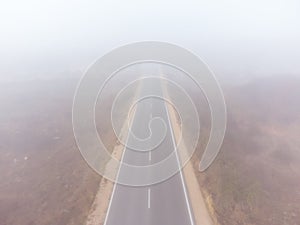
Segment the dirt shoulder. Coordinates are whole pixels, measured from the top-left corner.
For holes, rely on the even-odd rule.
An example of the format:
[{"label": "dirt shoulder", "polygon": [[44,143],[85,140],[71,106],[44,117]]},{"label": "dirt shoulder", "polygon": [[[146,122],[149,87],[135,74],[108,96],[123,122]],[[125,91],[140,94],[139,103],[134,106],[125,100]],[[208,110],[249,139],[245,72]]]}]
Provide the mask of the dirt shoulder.
[{"label": "dirt shoulder", "polygon": [[[105,178],[102,178],[95,198],[86,221],[86,225],[100,225],[104,224],[106,215],[107,214],[114,186],[114,182]],[[130,126],[133,120],[135,113],[136,107],[133,107],[128,115],[127,119],[126,119],[120,132],[120,140],[127,140],[128,132]],[[124,145],[119,142],[114,148],[112,152],[112,157],[120,162],[124,151]],[[118,170],[112,170],[117,172],[113,175],[116,179]],[[110,160],[106,165],[106,168],[109,168],[110,164]],[[135,98],[138,96],[139,91],[138,89]]]},{"label": "dirt shoulder", "polygon": [[[196,173],[197,173],[194,168],[191,161],[187,162],[183,169],[183,173],[185,181],[186,187],[187,188],[191,206],[194,213],[194,219],[196,224],[199,225],[211,225],[215,224],[212,219],[205,201],[198,182],[197,179]],[[176,118],[176,113],[174,108],[169,104],[167,104],[168,112],[169,110],[170,121],[171,121],[174,134],[176,141],[177,143],[180,137],[181,127]],[[180,151],[184,152],[188,152],[185,149],[185,145],[181,143],[180,146]],[[183,141],[182,139],[181,142]]]},{"label": "dirt shoulder", "polygon": [[[111,198],[114,185],[114,182],[111,181],[105,178],[102,178],[100,183],[99,186],[98,190],[87,219],[86,225],[95,225],[104,224],[105,218],[109,204]],[[113,153],[112,153],[114,158],[120,161],[122,156],[123,150],[123,145],[120,144],[114,148]]]}]

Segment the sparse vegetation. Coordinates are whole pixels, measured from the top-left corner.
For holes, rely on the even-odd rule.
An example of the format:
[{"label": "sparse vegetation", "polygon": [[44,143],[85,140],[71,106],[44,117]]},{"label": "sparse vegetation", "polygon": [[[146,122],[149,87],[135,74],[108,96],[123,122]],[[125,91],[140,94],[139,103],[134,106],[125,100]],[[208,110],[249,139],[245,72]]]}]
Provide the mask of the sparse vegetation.
[{"label": "sparse vegetation", "polygon": [[[224,225],[245,224],[261,225],[268,224],[274,225],[287,224],[298,224],[300,220],[299,214],[300,210],[299,191],[300,170],[299,163],[300,159],[299,144],[296,137],[300,130],[299,106],[291,106],[289,102],[295,101],[300,93],[296,87],[300,84],[299,80],[292,78],[271,78],[263,80],[257,80],[239,87],[232,87],[225,92],[228,108],[228,128],[221,152],[214,164],[204,174],[199,174],[198,178],[201,185],[212,199],[216,215],[220,224]],[[197,167],[199,157],[194,156],[194,162]],[[198,150],[202,152],[200,144]]]},{"label": "sparse vegetation", "polygon": [[[300,104],[296,104],[300,95],[300,80],[292,77],[271,77],[257,80],[239,86],[225,87],[225,95],[228,111],[228,118],[227,131],[221,151],[216,160],[207,171],[198,174],[198,179],[207,203],[208,208],[212,216],[216,218],[218,223],[222,225],[280,225],[285,224],[292,225],[300,223],[300,194],[299,190],[300,184],[300,154],[299,149],[300,143],[298,139],[300,123]],[[208,137],[210,127],[209,118],[209,111],[205,110],[207,104],[197,89],[188,88],[189,92],[200,112],[199,117],[201,121],[201,137],[196,151],[192,159],[196,171]]]},{"label": "sparse vegetation", "polygon": [[[98,188],[101,177],[90,169],[78,151],[73,134],[72,125],[72,108],[73,96],[78,80],[70,80],[32,81],[6,84],[2,84],[0,88],[0,102],[1,106],[0,119],[0,174],[1,178],[0,185],[0,225],[82,225],[85,221]],[[97,125],[108,149],[112,150],[116,142],[116,138],[111,127],[110,119],[97,120]],[[111,90],[108,95],[104,97],[105,102],[101,105],[101,110],[96,111],[101,118],[110,118],[110,106],[115,93]],[[126,116],[126,108],[122,114]]]}]

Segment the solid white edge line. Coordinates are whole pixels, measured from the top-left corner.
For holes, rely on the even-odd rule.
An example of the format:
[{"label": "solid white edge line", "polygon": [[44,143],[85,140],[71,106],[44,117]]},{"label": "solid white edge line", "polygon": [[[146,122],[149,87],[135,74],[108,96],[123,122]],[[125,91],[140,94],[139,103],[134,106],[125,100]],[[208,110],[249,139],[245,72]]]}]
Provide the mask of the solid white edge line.
[{"label": "solid white edge line", "polygon": [[148,209],[150,209],[151,205],[151,188],[148,188]]},{"label": "solid white edge line", "polygon": [[[106,225],[110,211],[110,210],[112,203],[115,192],[116,187],[122,165],[123,164],[119,164],[121,165],[119,166],[116,180],[114,183],[114,185],[112,193],[109,204],[106,214],[105,221],[104,219],[104,224],[102,225]],[[127,147],[126,148],[129,138],[131,129],[135,119],[135,115],[137,110],[137,107],[136,109],[132,118],[132,119],[128,135],[126,139],[127,139],[126,142],[126,146],[124,146],[124,148],[121,159],[120,163],[124,162],[123,161],[124,157]]]},{"label": "solid white edge line", "polygon": [[180,166],[180,163],[178,155],[177,150],[176,144],[173,132],[173,128],[171,123],[168,110],[165,101],[164,104],[167,114],[168,121],[171,135],[172,139],[173,147],[175,151],[178,165],[181,179],[183,188],[186,201],[189,215],[191,223],[191,225],[194,225],[194,222],[191,210],[187,192],[184,180],[182,173],[182,170]]}]

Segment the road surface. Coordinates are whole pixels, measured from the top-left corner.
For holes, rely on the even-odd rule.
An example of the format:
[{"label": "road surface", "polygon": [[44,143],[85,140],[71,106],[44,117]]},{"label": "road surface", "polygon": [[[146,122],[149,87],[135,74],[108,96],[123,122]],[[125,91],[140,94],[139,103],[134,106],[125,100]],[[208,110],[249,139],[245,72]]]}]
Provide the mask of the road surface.
[{"label": "road surface", "polygon": [[[180,171],[166,181],[153,185],[142,187],[131,187],[115,183],[104,224],[107,225],[194,225],[193,213],[189,204],[189,198],[185,186],[184,179]],[[151,134],[148,125],[151,118],[160,117],[165,121],[167,130],[166,135],[161,144],[154,151],[135,151],[127,147],[123,153],[122,161],[131,165],[144,166],[158,162],[162,160],[175,150],[175,143],[168,112],[164,101],[157,98],[148,98],[138,103],[131,127],[131,131],[140,138],[146,138]],[[157,92],[162,92],[161,87],[157,79],[145,79],[142,83],[141,91],[143,94]],[[119,179],[126,175],[122,172],[122,165],[119,169],[118,178]],[[129,135],[127,142],[134,142],[134,139]],[[175,164],[179,165],[178,157]],[[145,146],[147,149],[149,146]]]}]

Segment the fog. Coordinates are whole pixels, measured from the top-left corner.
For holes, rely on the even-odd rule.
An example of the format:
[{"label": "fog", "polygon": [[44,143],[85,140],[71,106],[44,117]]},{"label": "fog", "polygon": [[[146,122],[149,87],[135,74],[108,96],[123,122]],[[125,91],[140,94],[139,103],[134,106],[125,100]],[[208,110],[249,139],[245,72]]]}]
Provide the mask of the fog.
[{"label": "fog", "polygon": [[41,1],[30,0],[26,1],[14,1],[2,1],[0,9],[0,66],[0,81],[7,81],[37,79],[45,79],[63,77],[79,77],[90,63],[113,48],[132,42],[147,40],[153,40],[170,42],[189,49],[206,61],[221,82],[236,82],[248,80],[258,76],[281,75],[299,75],[300,69],[298,61],[300,57],[300,13],[300,1],[270,1],[239,1],[235,0],[225,1],[146,1],[55,1],[51,0]]},{"label": "fog", "polygon": [[[192,51],[207,63],[221,83],[227,110],[227,120],[225,137],[219,153],[213,164],[203,173],[199,173],[199,163],[210,137],[210,132],[218,121],[211,116],[213,111],[220,111],[221,107],[209,108],[214,105],[191,79],[186,79],[186,74],[176,69],[163,65],[144,64],[131,66],[116,73],[98,94],[93,112],[98,133],[108,151],[117,159],[122,155],[123,146],[118,137],[118,131],[128,133],[123,124],[133,123],[137,106],[145,108],[145,121],[150,120],[147,132],[135,132],[139,134],[156,133],[152,122],[161,115],[159,105],[150,102],[136,101],[135,98],[151,89],[156,90],[166,96],[167,108],[179,110],[166,121],[174,129],[175,139],[177,130],[181,130],[183,140],[187,143],[188,150],[196,150],[189,161],[192,170],[185,180],[195,177],[196,188],[187,187],[191,200],[196,199],[197,209],[201,209],[197,196],[203,196],[212,218],[222,225],[237,225],[246,224],[265,225],[300,224],[300,103],[300,12],[300,0],[256,0],[248,1],[228,0],[186,1],[154,0],[150,1],[136,0],[117,1],[113,0],[72,1],[44,0],[12,0],[0,2],[0,175],[0,224],[78,225],[91,221],[104,224],[86,216],[93,210],[108,213],[112,190],[102,190],[102,180],[108,189],[114,187],[91,169],[80,153],[77,136],[74,132],[74,98],[78,81],[88,66],[101,56],[115,48],[129,43],[148,40],[173,43]],[[123,96],[118,96],[128,82],[139,76],[148,77],[159,73],[173,81],[168,85],[158,85],[148,80],[147,86],[138,82],[128,88]],[[174,84],[186,91],[196,107],[199,118],[192,116],[188,101],[172,89]],[[88,96],[100,82],[92,82],[91,88],[83,89],[82,96]],[[85,140],[94,132],[85,125],[81,131]],[[140,203],[128,194],[132,201],[128,201],[125,208],[133,212],[132,203]],[[137,214],[153,221],[157,221],[152,212]],[[96,164],[103,168],[110,167],[108,160],[97,157],[103,161]],[[155,189],[151,195],[160,197],[165,194]],[[92,125],[91,121],[85,115],[81,122]],[[99,200],[104,208],[100,210],[93,205]],[[173,209],[163,203],[169,216]],[[90,109],[85,107],[87,102],[83,100],[80,109]],[[89,149],[95,149],[93,141],[89,141]],[[202,212],[195,214],[205,221]],[[115,101],[120,103],[114,111]],[[146,127],[147,123],[140,123],[140,127]],[[133,215],[124,211],[128,218]],[[163,189],[172,193],[170,188]],[[155,209],[161,214],[165,212]],[[200,129],[199,141],[197,135]]]}]

